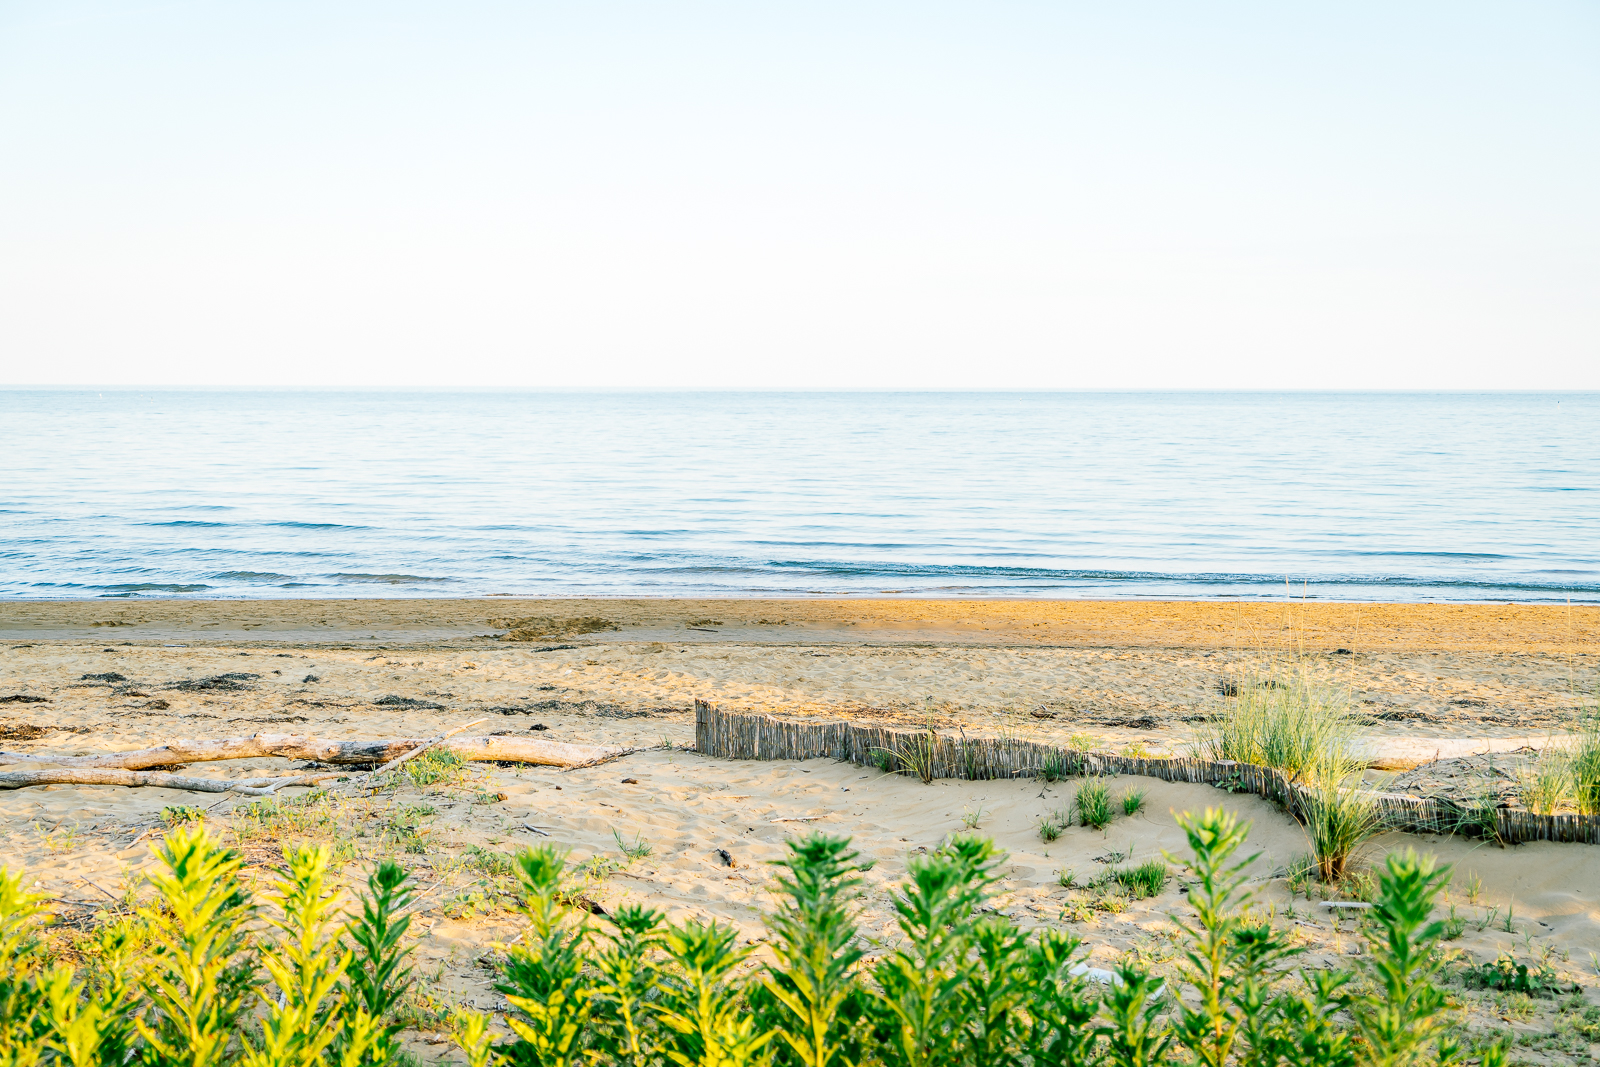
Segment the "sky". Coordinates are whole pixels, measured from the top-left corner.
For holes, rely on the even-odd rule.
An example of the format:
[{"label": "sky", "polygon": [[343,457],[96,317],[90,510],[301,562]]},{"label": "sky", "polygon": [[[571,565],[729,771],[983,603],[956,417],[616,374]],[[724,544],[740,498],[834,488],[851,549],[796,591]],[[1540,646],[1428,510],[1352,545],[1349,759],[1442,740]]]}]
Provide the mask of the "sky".
[{"label": "sky", "polygon": [[0,2],[0,383],[336,387],[1600,389],[1600,4],[1581,2],[1068,2],[544,3],[539,1]]}]

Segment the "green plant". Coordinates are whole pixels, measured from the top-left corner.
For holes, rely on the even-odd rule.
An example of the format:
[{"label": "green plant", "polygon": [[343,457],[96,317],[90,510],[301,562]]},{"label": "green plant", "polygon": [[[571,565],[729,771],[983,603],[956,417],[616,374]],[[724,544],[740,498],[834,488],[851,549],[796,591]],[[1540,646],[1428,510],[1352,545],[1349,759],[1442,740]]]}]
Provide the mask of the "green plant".
[{"label": "green plant", "polygon": [[256,800],[233,809],[230,814],[234,839],[243,842],[260,839],[279,841],[305,836],[333,837],[337,830],[336,816],[342,802],[333,794],[325,790],[317,790],[299,797]]},{"label": "green plant", "polygon": [[1374,794],[1357,788],[1347,788],[1329,780],[1316,786],[1302,796],[1301,812],[1316,860],[1319,879],[1325,883],[1337,883],[1343,879],[1350,864],[1363,844],[1377,832],[1382,822],[1382,814]]},{"label": "green plant", "polygon": [[1152,1067],[1166,1062],[1166,1052],[1175,1037],[1172,1031],[1158,1016],[1165,984],[1135,967],[1124,966],[1118,969],[1107,1003],[1107,1013],[1110,1023],[1107,1029],[1107,1059],[1117,1067]]},{"label": "green plant", "polygon": [[160,813],[160,819],[169,828],[188,823],[203,821],[205,816],[204,810],[195,806],[165,806]]},{"label": "green plant", "polygon": [[898,763],[902,769],[917,776],[925,784],[931,783],[936,772],[938,736],[930,724],[923,730],[901,741],[895,752]]},{"label": "green plant", "polygon": [[663,1048],[667,1061],[679,1067],[718,1065],[722,1067],[750,1067],[764,1060],[763,1050],[774,1035],[771,1031],[759,1033],[753,1016],[745,1010],[733,979],[735,969],[750,952],[736,948],[737,930],[730,926],[692,922],[667,928],[662,941],[671,966],[664,971],[660,983],[661,1001],[651,1007],[662,1023]]},{"label": "green plant", "polygon": [[1580,710],[1573,738],[1564,754],[1563,760],[1574,805],[1580,814],[1591,815],[1600,814],[1600,704],[1588,703]]},{"label": "green plant", "polygon": [[618,831],[613,828],[613,835],[618,845],[619,849],[627,858],[631,862],[646,858],[653,853],[653,846],[642,838],[642,834],[636,833],[635,840],[631,845],[625,842]]},{"label": "green plant", "polygon": [[1037,774],[1038,779],[1045,784],[1052,784],[1067,777],[1070,773],[1068,759],[1059,752],[1052,752],[1046,755]]},{"label": "green plant", "polygon": [[1376,995],[1359,999],[1352,1004],[1356,1028],[1365,1041],[1374,1067],[1397,1067],[1418,1062],[1420,1056],[1445,1041],[1440,1058],[1450,1049],[1446,1032],[1445,997],[1432,980],[1444,963],[1435,950],[1445,931],[1443,923],[1430,920],[1434,898],[1448,880],[1450,868],[1436,869],[1432,857],[1420,857],[1409,848],[1403,855],[1390,855],[1378,876],[1378,892],[1372,914],[1374,932],[1361,970],[1379,989]]},{"label": "green plant", "polygon": [[997,856],[989,842],[956,836],[941,850],[910,860],[906,885],[891,900],[904,941],[901,946],[879,961],[873,972],[881,990],[886,1036],[879,1051],[887,1067],[937,1067],[958,1061],[962,1056],[961,985],[973,939],[973,910],[983,901],[996,878]]},{"label": "green plant", "polygon": [[978,829],[985,812],[981,802],[975,807],[969,806],[964,809],[962,815],[963,826],[969,829]]},{"label": "green plant", "polygon": [[1028,949],[1026,963],[1027,998],[1024,1005],[1026,1024],[1021,1049],[1028,1061],[1036,1065],[1051,1064],[1063,1067],[1081,1067],[1095,1062],[1097,1045],[1105,1031],[1097,1019],[1100,998],[1081,974],[1073,974],[1079,965],[1080,939],[1046,928]]},{"label": "green plant", "polygon": [[14,874],[7,868],[0,868],[0,1063],[25,1067],[43,1059],[50,1035],[46,1014],[48,974],[46,970],[47,959],[39,938],[43,896],[25,891],[20,874]]},{"label": "green plant", "polygon": [[592,1017],[591,1050],[609,1062],[626,1067],[648,1067],[655,1063],[659,1044],[659,1026],[649,1004],[659,985],[659,966],[655,958],[662,940],[663,913],[637,905],[627,905],[608,918],[613,930],[606,946],[594,955],[593,964],[599,980],[594,985],[595,1008]]},{"label": "green plant", "polygon": [[[846,839],[815,835],[793,842],[778,868],[776,908],[766,918],[772,959],[754,965],[731,927],[693,923],[665,927],[661,913],[635,905],[618,908],[598,930],[576,909],[565,855],[547,847],[520,853],[515,864],[526,926],[504,951],[497,989],[508,997],[510,1037],[495,1037],[484,1014],[463,1011],[440,986],[446,962],[412,982],[403,944],[413,895],[404,871],[390,862],[373,871],[342,936],[332,909],[330,848],[288,848],[264,933],[245,932],[256,912],[232,854],[189,825],[163,841],[155,904],[86,934],[52,933],[19,876],[0,871],[0,1067],[200,1067],[423,1067],[393,1041],[399,1026],[453,1031],[469,1067],[1099,1067],[1185,1063],[1232,1067],[1440,1067],[1460,1064],[1467,1050],[1435,979],[1453,956],[1440,947],[1449,922],[1430,919],[1445,874],[1414,855],[1392,856],[1372,879],[1368,953],[1343,969],[1288,973],[1295,948],[1255,906],[1239,855],[1248,828],[1213,810],[1179,820],[1190,843],[1188,915],[1176,930],[1135,939],[1114,973],[1088,969],[1077,939],[1055,930],[1026,931],[986,904],[1006,858],[987,841],[961,835],[908,864],[908,876],[891,898],[902,939],[869,968],[856,918],[865,867]],[[1497,1011],[1517,1020],[1536,1014],[1533,998],[1558,992],[1553,949],[1524,964],[1508,958],[1462,972],[1461,982],[1489,986]],[[1164,863],[1111,868],[1061,910],[1064,921],[1086,921],[1166,884]],[[1578,1055],[1600,1028],[1600,1012],[1578,998],[1562,1002],[1553,1032],[1518,1038],[1529,1049]],[[1506,1045],[1479,1043],[1470,1051],[1489,1067],[1505,1067]],[[51,955],[60,945],[85,964],[82,976]],[[1176,973],[1150,974],[1180,955]]]},{"label": "green plant", "polygon": [[1058,839],[1061,835],[1063,828],[1056,820],[1054,816],[1047,816],[1039,825],[1038,833],[1043,842],[1050,843]]},{"label": "green plant", "polygon": [[765,920],[772,937],[773,960],[762,977],[761,997],[755,998],[762,1027],[777,1034],[796,1067],[829,1067],[833,1063],[855,1063],[861,1059],[862,1028],[869,1006],[852,972],[864,952],[856,945],[856,906],[862,882],[860,874],[871,867],[849,848],[848,839],[815,834],[788,844],[788,855],[773,864],[780,869],[774,881],[780,904]]},{"label": "green plant", "polygon": [[1242,1031],[1270,1029],[1260,1015],[1280,974],[1276,966],[1297,952],[1265,925],[1251,922],[1239,914],[1255,895],[1246,888],[1246,869],[1257,859],[1256,854],[1234,863],[1233,857],[1246,840],[1249,828],[1221,809],[1208,809],[1198,818],[1186,813],[1177,817],[1195,857],[1183,862],[1193,877],[1187,898],[1196,915],[1192,921],[1173,918],[1188,943],[1180,976],[1195,987],[1200,1002],[1195,1007],[1179,1000],[1175,1038],[1202,1067],[1224,1067]]},{"label": "green plant", "polygon": [[434,746],[390,773],[392,783],[397,785],[407,780],[415,787],[424,787],[437,784],[463,784],[471,774],[469,762],[448,749]]},{"label": "green plant", "polygon": [[342,1039],[342,1060],[359,1065],[377,1042],[381,1026],[356,999],[346,1007],[340,984],[356,955],[353,950],[339,950],[342,930],[332,916],[333,892],[325,886],[330,853],[326,847],[293,849],[284,856],[289,866],[288,876],[277,881],[275,898],[282,916],[269,922],[280,934],[263,949],[262,962],[277,988],[277,996],[261,995],[266,1008],[259,1040],[245,1051],[245,1067],[315,1067],[325,1062],[325,1052],[338,1039]]},{"label": "green plant", "polygon": [[516,864],[512,857],[504,853],[486,849],[476,845],[471,845],[466,848],[465,862],[474,869],[486,875],[497,878],[507,878],[515,876]]},{"label": "green plant", "polygon": [[1147,794],[1147,790],[1140,788],[1134,788],[1130,787],[1121,793],[1120,802],[1124,815],[1130,817],[1138,815],[1145,807]]},{"label": "green plant", "polygon": [[1358,768],[1351,751],[1358,724],[1347,693],[1318,682],[1306,668],[1291,672],[1249,674],[1231,688],[1236,695],[1204,727],[1195,745],[1196,755],[1213,760],[1228,760],[1274,768],[1304,782],[1342,781]]},{"label": "green plant", "polygon": [[242,857],[212,840],[203,826],[177,829],[156,848],[163,867],[148,876],[163,905],[139,911],[155,943],[145,990],[154,1014],[134,1020],[145,1047],[142,1061],[152,1067],[207,1067],[227,1063],[229,1046],[259,980],[255,961],[248,950],[247,924],[255,916],[256,906],[238,876]]},{"label": "green plant", "polygon": [[1518,793],[1523,803],[1529,810],[1542,815],[1556,814],[1573,796],[1573,776],[1567,753],[1552,745],[1541,752],[1532,767],[1524,769],[1518,776]]},{"label": "green plant", "polygon": [[1099,778],[1085,780],[1078,788],[1074,804],[1081,825],[1103,831],[1112,819],[1110,790],[1104,779]]},{"label": "green plant", "polygon": [[[380,1022],[360,1063],[380,1066],[392,1060],[399,1048],[396,1036],[402,1027],[392,1019],[394,1009],[411,985],[411,968],[406,965],[412,949],[401,945],[412,921],[408,910],[417,898],[406,871],[393,861],[383,861],[368,875],[365,892],[360,895],[361,912],[347,928],[346,936],[355,945],[355,963],[345,971],[342,991],[346,1004],[357,1005],[372,1019]],[[359,1028],[349,1024],[334,1042],[333,1051],[342,1066],[348,1063],[347,1051],[361,1044]]]},{"label": "green plant", "polygon": [[506,1014],[506,1021],[516,1038],[503,1052],[507,1062],[522,1067],[574,1067],[582,1062],[581,1037],[590,1019],[593,988],[583,975],[590,930],[581,920],[574,924],[567,920],[563,879],[565,853],[547,845],[520,853],[517,873],[526,897],[522,911],[529,924],[522,943],[508,948],[501,981],[495,985],[515,1010]]},{"label": "green plant", "polygon": [[1551,996],[1568,990],[1568,984],[1561,981],[1557,972],[1546,964],[1536,963],[1532,966],[1517,962],[1512,956],[1502,953],[1495,961],[1466,966],[1459,973],[1460,980],[1470,988],[1492,989],[1535,996]]},{"label": "green plant", "polygon": [[1164,889],[1169,877],[1168,865],[1160,860],[1150,860],[1131,868],[1115,867],[1108,869],[1104,877],[1108,884],[1115,883],[1136,900],[1158,895]]}]

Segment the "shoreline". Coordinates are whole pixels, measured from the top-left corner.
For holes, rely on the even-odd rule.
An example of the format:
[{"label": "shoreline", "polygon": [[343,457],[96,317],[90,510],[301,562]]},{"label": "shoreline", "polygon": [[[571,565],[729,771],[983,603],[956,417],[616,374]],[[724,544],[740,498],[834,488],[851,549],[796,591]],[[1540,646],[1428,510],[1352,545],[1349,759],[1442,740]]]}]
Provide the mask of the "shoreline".
[{"label": "shoreline", "polygon": [[446,644],[479,647],[522,643],[503,639],[514,629],[523,640],[770,644],[908,644],[1082,648],[1202,649],[1295,652],[1483,652],[1594,655],[1600,652],[1600,605],[1265,602],[1078,600],[950,600],[855,598],[803,599],[559,598],[484,597],[453,599],[223,600],[0,600],[0,641],[103,641],[138,645],[182,640],[231,645]]}]

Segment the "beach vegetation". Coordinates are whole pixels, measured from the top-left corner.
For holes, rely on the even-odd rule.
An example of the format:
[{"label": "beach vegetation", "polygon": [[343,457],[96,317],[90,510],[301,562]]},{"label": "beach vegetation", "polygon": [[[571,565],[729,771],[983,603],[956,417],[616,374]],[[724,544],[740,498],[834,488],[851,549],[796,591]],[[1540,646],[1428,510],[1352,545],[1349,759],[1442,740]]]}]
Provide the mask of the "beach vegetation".
[{"label": "beach vegetation", "polygon": [[1122,792],[1120,799],[1120,805],[1125,816],[1130,817],[1138,815],[1145,808],[1147,793],[1146,789],[1129,787]]},{"label": "beach vegetation", "polygon": [[1297,671],[1252,675],[1227,688],[1226,702],[1204,725],[1193,746],[1195,756],[1210,760],[1228,760],[1276,769],[1305,784],[1344,780],[1360,767],[1353,753],[1358,722],[1346,692],[1315,679],[1306,669]]},{"label": "beach vegetation", "polygon": [[1070,776],[1070,765],[1066,756],[1056,752],[1052,752],[1046,755],[1037,773],[1038,779],[1044,784],[1052,784]]},{"label": "beach vegetation", "polygon": [[390,773],[391,784],[399,785],[408,782],[418,788],[440,784],[457,785],[465,783],[472,773],[469,762],[448,749],[434,746]]},{"label": "beach vegetation", "polygon": [[200,822],[204,820],[205,814],[204,810],[198,807],[185,805],[165,806],[159,814],[162,823],[170,828],[192,822]]},{"label": "beach vegetation", "polygon": [[[1113,868],[1064,906],[1061,918],[1080,923],[1166,889],[1172,862],[1183,866],[1189,895],[1175,929],[1122,955],[1111,971],[1093,968],[1081,940],[1062,929],[1023,930],[992,905],[1007,858],[984,838],[958,835],[910,862],[891,898],[899,942],[869,965],[858,923],[866,864],[845,838],[816,834],[792,840],[774,867],[775,906],[764,916],[771,956],[758,962],[730,924],[670,921],[659,911],[632,903],[599,918],[582,904],[566,854],[551,846],[526,849],[512,859],[522,934],[483,961],[496,971],[506,1032],[438,988],[444,970],[413,974],[407,941],[416,893],[403,867],[387,860],[370,871],[353,910],[337,911],[327,847],[291,846],[271,891],[260,897],[241,876],[241,857],[194,824],[182,824],[157,845],[150,903],[104,927],[81,973],[50,948],[45,897],[26,892],[21,874],[0,870],[0,1051],[9,1067],[148,1065],[152,1067],[404,1067],[413,1062],[397,1044],[401,1027],[452,1032],[469,1067],[947,1067],[1226,1065],[1426,1065],[1458,1062],[1465,1051],[1440,981],[1483,986],[1521,1018],[1536,998],[1564,993],[1546,964],[1505,960],[1456,970],[1439,945],[1449,930],[1432,912],[1449,872],[1408,850],[1376,868],[1364,953],[1338,969],[1293,970],[1296,942],[1260,915],[1247,877],[1246,824],[1216,810],[1180,817],[1189,854]],[[1562,1032],[1574,1043],[1595,1024],[1581,1003]],[[1489,1067],[1505,1064],[1502,1045],[1473,1049]]]},{"label": "beach vegetation", "polygon": [[1573,803],[1578,813],[1585,815],[1600,815],[1600,706],[1590,704],[1581,709],[1574,735],[1563,755],[1562,761]]},{"label": "beach vegetation", "polygon": [[1112,806],[1110,788],[1103,778],[1086,779],[1079,787],[1074,800],[1074,808],[1081,825],[1103,831],[1112,820]]},{"label": "beach vegetation", "polygon": [[620,832],[613,828],[613,836],[616,841],[620,851],[632,862],[649,857],[654,851],[653,846],[647,841],[643,839],[641,833],[636,833],[634,841],[630,844],[621,836]]},{"label": "beach vegetation", "polygon": [[1382,816],[1375,794],[1360,788],[1329,782],[1316,786],[1302,796],[1301,815],[1311,842],[1318,878],[1325,883],[1342,882],[1363,845],[1382,828]]},{"label": "beach vegetation", "polygon": [[1117,886],[1128,895],[1138,900],[1159,895],[1168,883],[1170,872],[1166,862],[1153,859],[1132,867],[1114,866],[1108,869],[1102,877],[1103,884]]}]

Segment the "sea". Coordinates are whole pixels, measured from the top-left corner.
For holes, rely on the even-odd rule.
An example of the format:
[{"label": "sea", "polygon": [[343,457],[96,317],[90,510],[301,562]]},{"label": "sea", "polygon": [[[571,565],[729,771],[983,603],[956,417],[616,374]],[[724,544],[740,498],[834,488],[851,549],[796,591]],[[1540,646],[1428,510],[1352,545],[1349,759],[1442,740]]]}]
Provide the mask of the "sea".
[{"label": "sea", "polygon": [[1083,598],[1600,602],[1600,393],[227,391],[122,389],[0,390],[0,598],[286,598],[548,596]]}]

